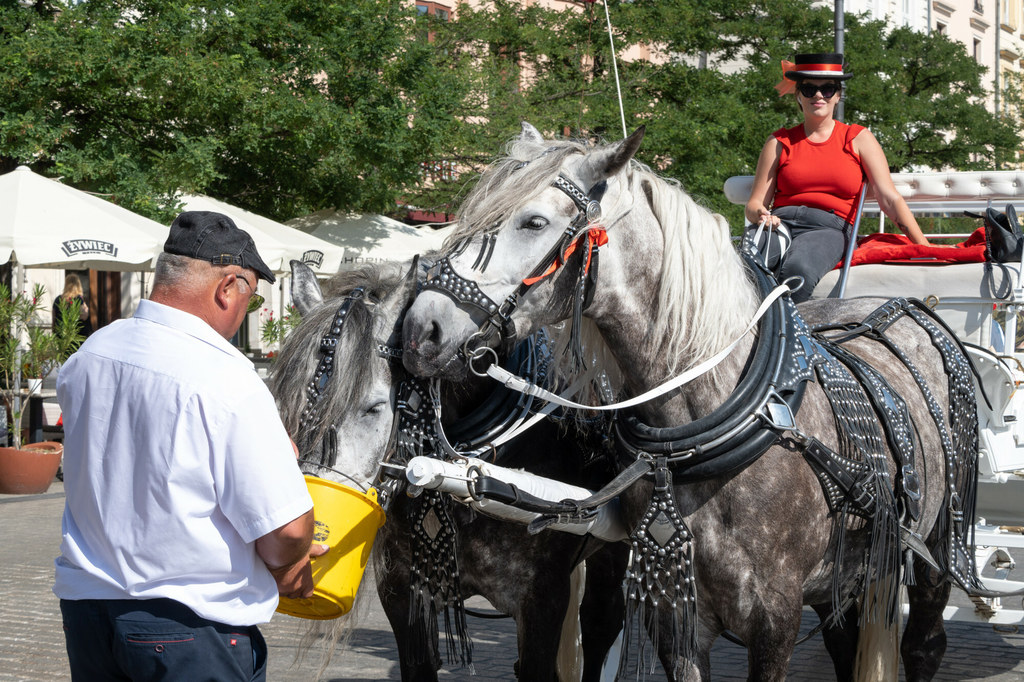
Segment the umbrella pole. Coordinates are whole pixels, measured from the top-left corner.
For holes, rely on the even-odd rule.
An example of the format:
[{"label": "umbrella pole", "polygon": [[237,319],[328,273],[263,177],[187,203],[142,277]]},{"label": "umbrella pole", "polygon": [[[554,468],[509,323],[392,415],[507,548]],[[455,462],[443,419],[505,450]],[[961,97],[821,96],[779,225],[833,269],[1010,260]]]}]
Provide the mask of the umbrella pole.
[{"label": "umbrella pole", "polygon": [[[279,279],[279,305],[280,315],[279,319],[283,322],[287,310],[285,306],[285,281],[289,274],[283,274]],[[283,339],[278,341],[276,351],[279,352],[283,343]]]},{"label": "umbrella pole", "polygon": [[[12,430],[19,430],[18,434],[11,433],[9,443],[14,444],[20,442],[17,436],[20,436],[20,417],[22,400],[20,395],[21,377],[21,342],[20,338],[15,353],[15,365],[14,370],[12,391],[13,395],[12,408],[12,415],[13,419]],[[12,299],[24,289],[26,275],[24,266],[17,261],[12,259],[12,263],[14,270],[14,286],[11,293]],[[19,331],[13,328],[7,331],[13,335]]]}]

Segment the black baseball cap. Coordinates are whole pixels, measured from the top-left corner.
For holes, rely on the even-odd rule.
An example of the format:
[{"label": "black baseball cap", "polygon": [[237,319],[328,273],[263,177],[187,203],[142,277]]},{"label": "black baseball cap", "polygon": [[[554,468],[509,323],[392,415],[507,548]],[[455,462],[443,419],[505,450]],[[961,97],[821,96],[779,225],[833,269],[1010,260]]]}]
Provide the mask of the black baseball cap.
[{"label": "black baseball cap", "polygon": [[230,217],[216,212],[206,211],[187,211],[180,214],[171,224],[169,235],[164,245],[164,252],[210,262],[216,265],[235,265],[255,271],[261,279],[274,284],[275,276],[261,258],[250,235],[236,226]]}]

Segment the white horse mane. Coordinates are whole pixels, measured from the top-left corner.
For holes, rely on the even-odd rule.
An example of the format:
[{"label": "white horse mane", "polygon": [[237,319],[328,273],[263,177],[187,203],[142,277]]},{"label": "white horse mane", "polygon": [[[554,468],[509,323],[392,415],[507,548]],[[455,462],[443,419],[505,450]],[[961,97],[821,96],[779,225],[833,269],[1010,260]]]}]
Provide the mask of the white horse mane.
[{"label": "white horse mane", "polygon": [[642,164],[633,161],[628,171],[630,178],[629,185],[636,201],[647,199],[664,237],[657,317],[654,321],[652,338],[665,340],[661,351],[668,361],[670,370],[683,370],[710,357],[733,341],[737,333],[745,327],[757,305],[757,293],[748,279],[741,260],[732,244],[728,224],[724,217],[700,205],[685,192],[677,181],[661,177]]},{"label": "white horse mane", "polygon": [[515,208],[529,201],[547,189],[557,176],[565,158],[573,154],[585,154],[589,147],[579,142],[566,140],[550,140],[538,141],[520,136],[507,145],[507,154],[491,164],[460,206],[457,226],[443,246],[442,252],[448,252],[450,247],[467,237],[493,231],[504,222]]}]

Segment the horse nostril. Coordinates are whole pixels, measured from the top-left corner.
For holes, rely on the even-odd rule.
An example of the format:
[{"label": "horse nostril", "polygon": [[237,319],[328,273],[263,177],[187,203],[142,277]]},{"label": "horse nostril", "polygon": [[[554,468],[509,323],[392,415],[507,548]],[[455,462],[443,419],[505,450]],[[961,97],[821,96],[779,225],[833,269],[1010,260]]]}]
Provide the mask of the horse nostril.
[{"label": "horse nostril", "polygon": [[429,333],[426,335],[425,340],[436,345],[441,345],[442,331],[438,321],[431,321],[430,324]]}]

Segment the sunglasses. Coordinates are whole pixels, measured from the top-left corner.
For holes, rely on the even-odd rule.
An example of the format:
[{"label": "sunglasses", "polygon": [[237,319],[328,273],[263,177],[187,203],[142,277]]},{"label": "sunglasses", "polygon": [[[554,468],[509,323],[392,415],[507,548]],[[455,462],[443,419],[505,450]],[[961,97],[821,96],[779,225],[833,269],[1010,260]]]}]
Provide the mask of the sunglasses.
[{"label": "sunglasses", "polygon": [[807,98],[813,98],[819,91],[824,99],[831,99],[840,88],[836,83],[827,83],[822,85],[818,85],[807,83],[800,83],[797,88],[801,95]]},{"label": "sunglasses", "polygon": [[246,311],[247,314],[254,312],[262,306],[265,300],[263,296],[257,293],[256,290],[246,277],[241,274],[236,274],[236,278],[243,280],[249,288],[252,294],[248,303]]}]

